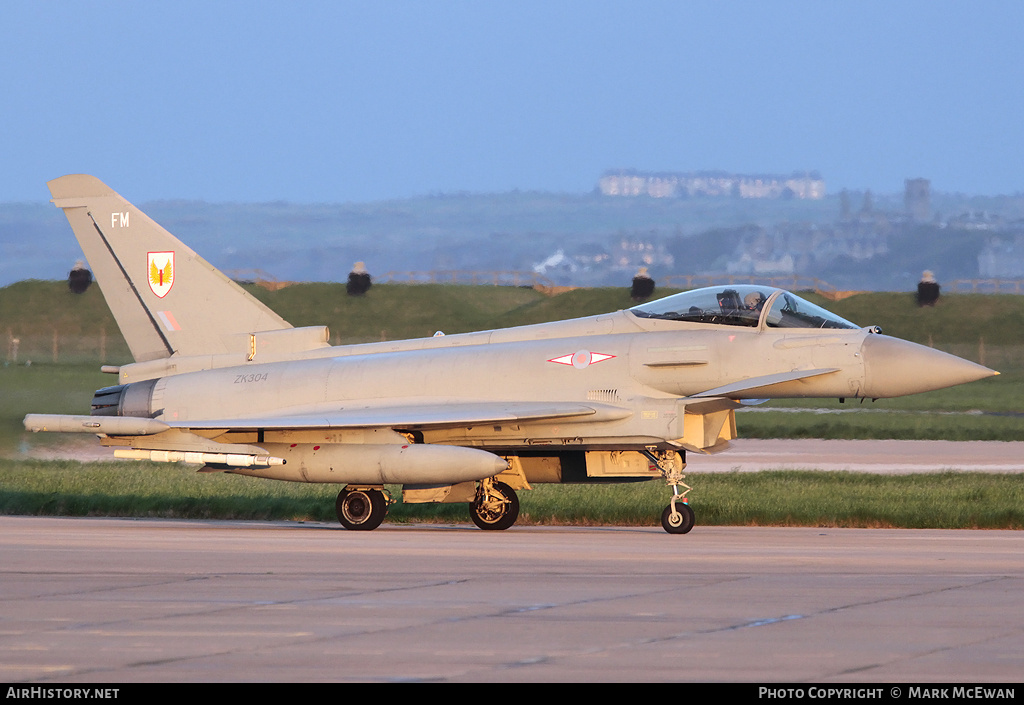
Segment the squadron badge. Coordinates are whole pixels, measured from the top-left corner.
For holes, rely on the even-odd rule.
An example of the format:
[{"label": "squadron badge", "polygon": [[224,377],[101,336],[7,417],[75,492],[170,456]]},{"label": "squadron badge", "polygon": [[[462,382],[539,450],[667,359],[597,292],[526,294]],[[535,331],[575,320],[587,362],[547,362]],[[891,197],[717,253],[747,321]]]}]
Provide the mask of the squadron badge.
[{"label": "squadron badge", "polygon": [[163,298],[168,294],[172,287],[174,279],[174,251],[168,252],[148,252],[148,279],[151,290],[158,298]]}]

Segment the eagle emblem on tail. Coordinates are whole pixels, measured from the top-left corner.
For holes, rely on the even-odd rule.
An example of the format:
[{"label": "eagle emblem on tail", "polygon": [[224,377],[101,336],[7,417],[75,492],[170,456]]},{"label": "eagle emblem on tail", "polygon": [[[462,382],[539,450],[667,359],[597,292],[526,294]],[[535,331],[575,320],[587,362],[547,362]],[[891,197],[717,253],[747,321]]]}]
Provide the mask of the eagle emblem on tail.
[{"label": "eagle emblem on tail", "polygon": [[163,298],[168,294],[172,287],[174,279],[174,251],[169,252],[148,252],[149,287],[158,298]]}]

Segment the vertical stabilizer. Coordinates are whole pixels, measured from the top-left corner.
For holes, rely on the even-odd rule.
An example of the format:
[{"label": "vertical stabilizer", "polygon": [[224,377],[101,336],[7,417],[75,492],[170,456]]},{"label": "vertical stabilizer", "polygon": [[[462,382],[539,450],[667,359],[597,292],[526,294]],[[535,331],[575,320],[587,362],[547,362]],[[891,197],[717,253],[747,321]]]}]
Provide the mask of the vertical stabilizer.
[{"label": "vertical stabilizer", "polygon": [[165,358],[174,354],[199,355],[246,351],[252,333],[291,328],[289,324],[98,179],[88,175],[68,175],[48,182],[54,204],[63,210],[87,258],[103,294],[136,361]]}]

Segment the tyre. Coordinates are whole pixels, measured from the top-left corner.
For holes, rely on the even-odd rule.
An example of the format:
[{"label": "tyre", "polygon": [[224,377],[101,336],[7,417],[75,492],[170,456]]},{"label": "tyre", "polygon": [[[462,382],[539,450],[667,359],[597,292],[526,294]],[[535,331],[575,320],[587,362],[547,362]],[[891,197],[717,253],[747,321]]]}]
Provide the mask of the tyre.
[{"label": "tyre", "polygon": [[504,483],[496,481],[492,484],[493,492],[500,496],[500,501],[491,500],[483,502],[475,501],[470,505],[472,520],[477,527],[486,530],[505,530],[512,526],[518,518],[519,512],[519,500],[517,495],[511,487]]},{"label": "tyre", "polygon": [[348,530],[370,531],[378,527],[383,521],[387,513],[387,503],[382,492],[374,489],[366,490],[350,490],[345,489],[340,492],[336,501],[336,509],[338,520]]},{"label": "tyre", "polygon": [[663,528],[670,534],[684,534],[689,532],[693,527],[695,523],[695,516],[693,511],[688,504],[677,502],[676,507],[677,513],[673,517],[672,504],[668,505],[663,512],[661,520]]}]

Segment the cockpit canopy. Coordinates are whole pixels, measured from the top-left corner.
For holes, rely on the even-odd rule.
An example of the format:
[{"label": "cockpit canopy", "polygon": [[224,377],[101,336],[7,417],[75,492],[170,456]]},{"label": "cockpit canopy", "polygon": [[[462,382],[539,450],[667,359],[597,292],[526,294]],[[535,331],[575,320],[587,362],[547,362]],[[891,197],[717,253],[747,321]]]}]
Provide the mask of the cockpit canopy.
[{"label": "cockpit canopy", "polygon": [[711,287],[685,292],[633,307],[629,311],[637,317],[711,324],[756,327],[764,320],[764,325],[770,328],[804,328],[857,329],[856,325],[792,293],[771,287],[751,285],[730,285],[719,287]]}]

